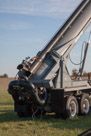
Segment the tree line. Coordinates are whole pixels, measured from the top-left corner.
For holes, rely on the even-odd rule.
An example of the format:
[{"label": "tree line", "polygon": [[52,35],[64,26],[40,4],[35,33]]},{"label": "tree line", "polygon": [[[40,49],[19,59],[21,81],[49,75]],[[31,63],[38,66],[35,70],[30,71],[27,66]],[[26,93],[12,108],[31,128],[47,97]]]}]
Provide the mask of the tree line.
[{"label": "tree line", "polygon": [[8,78],[8,74],[4,73],[6,74],[0,75],[0,78]]},{"label": "tree line", "polygon": [[[74,77],[80,76],[79,75],[79,73],[77,69],[73,69],[72,72],[71,76]],[[85,72],[84,70],[83,75],[85,77],[91,76],[91,72]],[[4,73],[6,74],[0,75],[0,78],[8,78],[8,74]]]},{"label": "tree line", "polygon": [[[70,76],[75,76],[73,77],[79,76],[79,71],[77,69],[73,69],[72,71],[72,75]],[[83,75],[85,77],[91,76],[91,72],[85,72],[84,70]]]}]

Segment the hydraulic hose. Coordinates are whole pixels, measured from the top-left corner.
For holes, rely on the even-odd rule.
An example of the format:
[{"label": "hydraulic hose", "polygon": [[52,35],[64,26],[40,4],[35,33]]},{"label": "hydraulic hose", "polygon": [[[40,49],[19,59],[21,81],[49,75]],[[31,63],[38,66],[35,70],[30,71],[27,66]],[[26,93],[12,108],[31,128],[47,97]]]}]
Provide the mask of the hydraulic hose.
[{"label": "hydraulic hose", "polygon": [[21,90],[22,92],[24,90],[22,89],[23,87],[25,92],[25,89],[27,92],[27,88],[29,90],[32,95],[33,98],[32,98],[34,102],[40,106],[42,106],[46,103],[47,97],[47,92],[45,88],[43,90],[43,95],[42,99],[40,95],[39,97],[39,93],[42,93],[40,91],[42,90],[40,90],[37,88],[36,88],[34,84],[28,81],[20,80],[15,80],[11,82],[10,81],[8,92],[12,95],[15,89],[15,91]]}]

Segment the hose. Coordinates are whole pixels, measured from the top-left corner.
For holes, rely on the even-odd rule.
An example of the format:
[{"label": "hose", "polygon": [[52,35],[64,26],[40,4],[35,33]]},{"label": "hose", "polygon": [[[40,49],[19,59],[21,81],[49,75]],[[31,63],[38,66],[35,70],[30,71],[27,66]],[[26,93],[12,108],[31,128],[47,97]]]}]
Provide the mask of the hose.
[{"label": "hose", "polygon": [[40,106],[43,106],[45,103],[47,99],[47,92],[45,88],[44,90],[44,98],[42,99],[41,100],[38,94],[38,90],[39,91],[34,85],[33,83],[29,82],[30,86],[31,88],[32,86],[32,92],[34,97],[34,101]]}]

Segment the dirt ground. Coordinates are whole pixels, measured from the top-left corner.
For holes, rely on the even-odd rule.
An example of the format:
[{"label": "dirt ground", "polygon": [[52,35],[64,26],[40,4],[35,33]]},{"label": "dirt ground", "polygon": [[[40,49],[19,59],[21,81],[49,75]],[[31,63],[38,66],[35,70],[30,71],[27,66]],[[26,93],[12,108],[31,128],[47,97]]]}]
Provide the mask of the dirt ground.
[{"label": "dirt ground", "polygon": [[[0,88],[1,88],[3,87],[8,88],[9,82],[15,79],[13,78],[0,78]],[[83,77],[83,80],[87,80],[89,78],[87,77]],[[71,76],[72,80],[76,80],[74,79],[76,78],[72,77]]]},{"label": "dirt ground", "polygon": [[[0,78],[0,85],[1,89],[3,87],[7,88],[6,87],[8,88],[8,85],[10,81],[14,80],[14,78]],[[87,77],[83,77],[83,80],[89,79]],[[72,79],[74,80],[76,78],[73,77]]]},{"label": "dirt ground", "polygon": [[8,89],[8,85],[10,81],[14,80],[14,78],[0,78],[0,87],[5,87],[6,88],[7,87]]}]

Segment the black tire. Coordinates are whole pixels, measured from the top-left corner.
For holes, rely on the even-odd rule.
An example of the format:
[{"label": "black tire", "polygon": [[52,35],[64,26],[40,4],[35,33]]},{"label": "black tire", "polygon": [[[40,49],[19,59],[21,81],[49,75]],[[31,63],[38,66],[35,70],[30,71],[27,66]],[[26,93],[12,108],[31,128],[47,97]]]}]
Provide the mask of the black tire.
[{"label": "black tire", "polygon": [[[21,118],[23,118],[32,116],[32,114],[31,105],[29,104],[28,106],[27,104],[26,111],[22,112],[17,112],[17,115]],[[23,105],[22,104],[22,106],[23,106]]]},{"label": "black tire", "polygon": [[90,99],[88,94],[83,94],[81,97],[80,101],[79,99],[79,115],[89,115],[90,111]]},{"label": "black tire", "polygon": [[70,96],[66,98],[65,105],[65,112],[66,113],[62,114],[62,117],[66,119],[71,117],[75,117],[78,113],[78,104],[77,100],[74,96]]},{"label": "black tire", "polygon": [[31,117],[32,116],[32,112],[26,111],[28,112],[17,112],[17,114],[20,118],[24,118]]},{"label": "black tire", "polygon": [[25,112],[17,112],[17,115],[21,118],[28,117],[28,114]]}]

